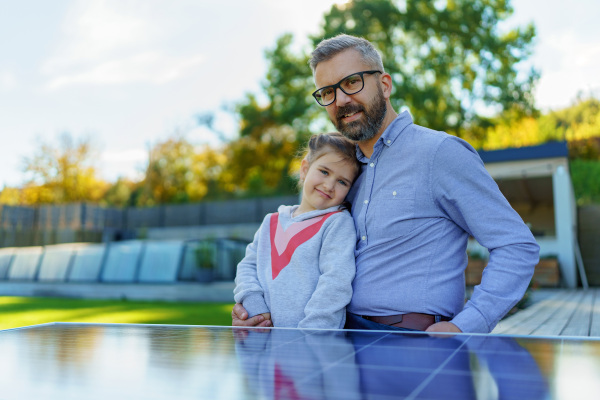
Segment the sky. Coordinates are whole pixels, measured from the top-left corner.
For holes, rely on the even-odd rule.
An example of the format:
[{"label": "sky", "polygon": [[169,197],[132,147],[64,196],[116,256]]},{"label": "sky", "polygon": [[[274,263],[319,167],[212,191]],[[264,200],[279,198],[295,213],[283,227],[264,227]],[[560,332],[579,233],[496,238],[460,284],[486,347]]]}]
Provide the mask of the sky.
[{"label": "sky", "polygon": [[[57,146],[59,134],[67,132],[76,140],[89,138],[97,151],[96,165],[102,178],[114,182],[119,177],[142,178],[149,148],[180,131],[194,144],[217,143],[214,135],[197,124],[197,116],[208,112],[216,114],[215,127],[232,137],[236,135],[235,119],[225,110],[244,98],[245,92],[258,94],[267,69],[264,52],[272,48],[280,34],[292,32],[297,46],[308,46],[307,35],[317,33],[324,14],[337,0],[78,0],[0,0],[0,177],[0,190],[6,186],[20,186],[28,178],[23,171],[24,159],[33,157],[44,143]],[[537,106],[543,110],[568,107],[580,92],[600,94],[600,23],[600,1],[512,0],[516,12],[506,24],[512,26],[534,23],[538,32],[532,56],[525,67],[534,66],[542,74],[535,93]]]}]

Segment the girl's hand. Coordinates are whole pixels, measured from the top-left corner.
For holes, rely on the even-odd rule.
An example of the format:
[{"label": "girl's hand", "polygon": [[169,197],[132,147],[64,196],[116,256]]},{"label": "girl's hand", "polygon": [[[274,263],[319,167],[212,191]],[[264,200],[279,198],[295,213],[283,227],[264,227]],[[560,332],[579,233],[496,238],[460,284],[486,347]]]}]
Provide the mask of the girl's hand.
[{"label": "girl's hand", "polygon": [[[232,326],[241,326],[250,327],[254,326],[261,327],[269,327],[273,326],[270,317],[270,313],[260,314],[256,315],[252,318],[248,318],[248,313],[241,304],[237,303],[233,308],[232,313]],[[269,315],[267,320],[264,315]]]},{"label": "girl's hand", "polygon": [[271,318],[271,314],[269,313],[263,313],[259,315],[261,315],[266,319],[264,320],[269,320],[270,322]]}]

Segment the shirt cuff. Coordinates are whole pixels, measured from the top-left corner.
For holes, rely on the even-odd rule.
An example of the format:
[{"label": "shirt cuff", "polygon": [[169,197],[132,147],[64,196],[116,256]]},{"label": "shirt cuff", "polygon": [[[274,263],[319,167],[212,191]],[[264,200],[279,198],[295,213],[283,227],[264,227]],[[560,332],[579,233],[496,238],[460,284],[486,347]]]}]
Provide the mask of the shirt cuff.
[{"label": "shirt cuff", "polygon": [[457,326],[462,332],[467,333],[490,333],[493,328],[489,326],[485,318],[476,308],[472,307],[465,307],[462,311],[453,318],[450,322]]},{"label": "shirt cuff", "polygon": [[265,301],[263,296],[260,294],[253,294],[248,296],[243,300],[242,304],[248,313],[249,318],[259,314],[265,313],[269,313],[270,311]]}]

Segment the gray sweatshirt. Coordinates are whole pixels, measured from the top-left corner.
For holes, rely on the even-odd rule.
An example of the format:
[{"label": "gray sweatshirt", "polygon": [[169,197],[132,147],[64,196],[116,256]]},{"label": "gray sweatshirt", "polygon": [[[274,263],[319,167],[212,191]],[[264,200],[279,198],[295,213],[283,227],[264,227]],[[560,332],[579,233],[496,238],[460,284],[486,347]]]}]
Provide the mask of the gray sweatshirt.
[{"label": "gray sweatshirt", "polygon": [[352,296],[352,281],[355,275],[354,251],[356,242],[356,234],[352,217],[347,211],[341,211],[336,207],[308,212],[292,218],[296,206],[280,206],[277,213],[267,215],[255,235],[253,242],[248,245],[244,259],[238,264],[235,282],[234,298],[237,303],[242,303],[250,316],[270,312],[274,327],[288,327],[338,329],[343,328],[345,321],[345,308]]}]

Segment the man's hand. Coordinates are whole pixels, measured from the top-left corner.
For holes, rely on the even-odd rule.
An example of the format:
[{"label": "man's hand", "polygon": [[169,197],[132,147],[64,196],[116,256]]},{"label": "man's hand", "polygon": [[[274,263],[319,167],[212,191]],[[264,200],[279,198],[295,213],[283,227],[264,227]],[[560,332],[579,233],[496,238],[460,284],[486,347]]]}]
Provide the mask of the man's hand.
[{"label": "man's hand", "polygon": [[435,323],[427,328],[425,332],[439,332],[458,333],[462,333],[462,332],[457,326],[450,322],[444,321],[440,321],[442,322]]},{"label": "man's hand", "polygon": [[273,327],[272,322],[270,319],[270,313],[260,314],[248,319],[248,313],[241,304],[237,303],[233,308],[232,313],[232,326],[253,327]]}]

